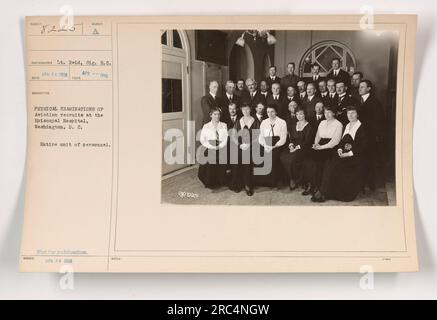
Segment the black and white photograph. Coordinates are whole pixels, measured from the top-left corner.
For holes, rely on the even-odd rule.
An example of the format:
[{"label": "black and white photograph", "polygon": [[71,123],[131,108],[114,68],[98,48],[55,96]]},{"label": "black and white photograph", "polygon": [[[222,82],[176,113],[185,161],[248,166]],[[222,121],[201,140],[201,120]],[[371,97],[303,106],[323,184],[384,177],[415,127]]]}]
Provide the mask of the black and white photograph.
[{"label": "black and white photograph", "polygon": [[277,205],[286,206],[316,205],[351,206],[396,206],[395,152],[396,148],[396,97],[399,36],[397,31],[361,30],[161,30],[162,58],[162,202],[173,204]]}]

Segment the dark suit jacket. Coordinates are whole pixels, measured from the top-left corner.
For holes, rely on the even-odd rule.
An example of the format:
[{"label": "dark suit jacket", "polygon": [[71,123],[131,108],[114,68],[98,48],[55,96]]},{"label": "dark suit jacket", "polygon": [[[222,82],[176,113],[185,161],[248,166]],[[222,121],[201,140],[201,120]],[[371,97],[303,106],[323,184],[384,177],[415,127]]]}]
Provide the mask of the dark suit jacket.
[{"label": "dark suit jacket", "polygon": [[302,105],[302,101],[299,96],[299,95],[295,94],[297,95],[295,95],[290,99],[287,95],[284,100],[285,100],[287,104],[287,108],[288,110],[288,105],[291,101],[295,101],[300,107]]},{"label": "dark suit jacket", "polygon": [[207,95],[202,97],[201,100],[201,106],[203,114],[203,124],[204,124],[210,121],[210,117],[209,114],[210,110],[215,108],[220,109],[223,115],[223,102],[221,98],[217,96],[216,96],[215,100],[209,93]]},{"label": "dark suit jacket", "polygon": [[314,83],[316,85],[316,89],[318,90],[319,84],[320,81],[325,80],[326,80],[325,78],[319,75],[318,81],[314,82],[313,77],[308,77],[304,78],[304,80],[307,86],[310,83]]},{"label": "dark suit jacket", "polygon": [[287,75],[282,78],[281,79],[281,90],[286,93],[286,89],[290,86],[296,87],[298,82],[300,81],[300,77],[294,74],[292,75]]},{"label": "dark suit jacket", "polygon": [[338,96],[335,92],[335,94],[333,98],[330,97],[330,93],[328,93],[326,97],[321,97],[322,100],[324,104],[324,106],[330,106],[335,108],[336,110],[338,103]]},{"label": "dark suit jacket", "polygon": [[242,100],[243,104],[245,102],[249,104],[252,110],[253,113],[255,109],[255,108],[259,102],[261,102],[265,103],[265,99],[263,95],[257,89],[256,93],[253,98],[251,97],[250,93],[246,91],[243,95],[241,100]]},{"label": "dark suit jacket", "polygon": [[281,84],[281,78],[277,76],[276,75],[275,80],[272,80],[269,76],[264,79],[267,83],[270,89],[273,83],[276,83]]},{"label": "dark suit jacket", "polygon": [[327,76],[327,79],[333,79],[337,82],[342,81],[340,82],[344,82],[346,86],[350,87],[351,83],[350,76],[347,72],[342,69],[341,68],[337,76],[335,78],[334,73],[332,70]]},{"label": "dark suit jacket", "polygon": [[381,105],[379,101],[371,94],[364,103],[360,105],[359,114],[359,119],[365,126],[371,142],[377,137],[381,137],[383,133],[384,121],[385,116]]},{"label": "dark suit jacket", "polygon": [[232,122],[231,116],[228,114],[223,118],[222,122],[226,123],[227,127],[228,130],[234,128],[235,128],[241,117],[237,114],[235,122]]},{"label": "dark suit jacket", "polygon": [[279,97],[278,101],[275,101],[272,93],[271,93],[267,96],[266,101],[267,106],[272,106],[272,105],[276,106],[278,115],[280,118],[284,118],[284,117],[288,112],[288,106],[286,98],[282,95],[279,95]]},{"label": "dark suit jacket", "polygon": [[320,97],[316,96],[314,96],[311,101],[310,101],[307,96],[302,103],[302,107],[306,112],[307,118],[312,118],[315,114],[315,106],[318,102],[322,102],[322,100]]},{"label": "dark suit jacket", "polygon": [[232,98],[232,101],[229,100],[225,92],[222,99],[223,103],[223,116],[225,116],[229,114],[229,110],[228,108],[230,103],[232,102],[236,104],[237,108],[237,114],[240,115],[241,115],[241,109],[240,111],[241,103],[241,99],[237,94],[236,96],[235,92]]},{"label": "dark suit jacket", "polygon": [[348,106],[352,105],[357,104],[352,98],[352,97],[347,94],[342,98],[338,97],[337,109],[336,111],[337,115],[336,117],[343,125],[344,126],[349,122],[347,116],[347,112],[346,110]]}]

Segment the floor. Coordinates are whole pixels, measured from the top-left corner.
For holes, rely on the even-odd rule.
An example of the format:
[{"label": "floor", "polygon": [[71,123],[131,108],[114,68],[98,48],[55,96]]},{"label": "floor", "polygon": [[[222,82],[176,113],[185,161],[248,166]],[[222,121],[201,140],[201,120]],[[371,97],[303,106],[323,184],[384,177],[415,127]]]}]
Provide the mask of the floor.
[{"label": "floor", "polygon": [[[162,202],[173,204],[210,204],[247,205],[315,205],[308,196],[302,196],[300,188],[291,192],[286,186],[280,190],[275,190],[265,187],[259,187],[255,188],[253,197],[247,196],[244,191],[236,193],[225,187],[213,190],[205,188],[197,177],[197,167],[192,167],[163,178],[162,183]],[[395,205],[394,183],[387,183],[385,188],[379,188],[372,192],[369,191],[365,194],[361,194],[352,202],[344,202],[329,200],[323,203],[319,203],[316,205],[325,206],[380,206]]]}]

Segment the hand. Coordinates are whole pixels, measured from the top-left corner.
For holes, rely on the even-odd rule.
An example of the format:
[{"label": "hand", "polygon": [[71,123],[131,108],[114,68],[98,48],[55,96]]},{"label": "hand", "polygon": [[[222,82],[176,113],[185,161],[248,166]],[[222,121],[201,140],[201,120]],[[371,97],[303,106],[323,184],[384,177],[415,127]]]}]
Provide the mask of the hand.
[{"label": "hand", "polygon": [[288,147],[289,147],[290,150],[294,149],[294,144],[292,143],[290,143]]},{"label": "hand", "polygon": [[321,146],[318,144],[314,144],[313,147],[313,149],[317,150],[321,149]]},{"label": "hand", "polygon": [[291,147],[289,152],[292,153],[296,151],[298,149],[293,147],[292,149]]},{"label": "hand", "polygon": [[342,157],[343,153],[343,150],[342,149],[338,149],[337,152],[340,157]]},{"label": "hand", "polygon": [[273,148],[271,146],[266,145],[265,144],[264,149],[266,152],[271,152]]}]

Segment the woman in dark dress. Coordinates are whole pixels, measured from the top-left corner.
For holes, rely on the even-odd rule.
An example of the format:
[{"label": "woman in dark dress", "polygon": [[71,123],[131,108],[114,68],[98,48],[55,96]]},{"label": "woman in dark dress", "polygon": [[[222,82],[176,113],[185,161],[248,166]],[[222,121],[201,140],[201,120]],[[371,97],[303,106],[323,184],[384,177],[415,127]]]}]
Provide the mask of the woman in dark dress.
[{"label": "woman in dark dress", "polygon": [[289,180],[289,186],[290,190],[296,189],[302,182],[302,165],[305,158],[312,145],[312,129],[309,123],[306,119],[305,111],[299,108],[295,110],[296,122],[287,122],[287,127],[289,138],[288,148],[283,151],[281,155],[281,162]]},{"label": "woman in dark dress", "polygon": [[231,139],[238,147],[238,168],[232,172],[232,183],[230,184],[237,186],[238,190],[244,189],[248,196],[253,196],[253,171],[252,148],[253,143],[257,140],[257,136],[254,134],[254,130],[259,128],[260,123],[251,116],[251,109],[250,104],[244,103],[241,107],[241,111],[243,115],[237,122],[234,130],[231,130]]},{"label": "woman in dark dress", "polygon": [[226,148],[228,137],[227,126],[224,122],[220,122],[221,113],[219,109],[212,108],[209,113],[211,121],[203,125],[200,136],[201,148],[198,149],[197,159],[200,165],[198,173],[198,177],[207,188],[214,188],[226,184],[226,176],[227,152]]},{"label": "woman in dark dress", "polygon": [[334,116],[334,111],[331,106],[326,106],[324,112],[325,117],[326,119],[320,122],[317,131],[312,148],[308,153],[308,156],[304,163],[303,169],[304,179],[307,185],[305,189],[302,193],[302,195],[307,195],[311,194],[314,195],[320,186],[325,162],[333,155],[334,149],[337,146],[341,139],[343,126]]},{"label": "woman in dark dress", "polygon": [[263,177],[264,185],[281,189],[283,177],[282,170],[282,166],[280,160],[280,155],[287,138],[287,126],[285,121],[277,116],[277,109],[275,105],[271,105],[267,107],[267,112],[268,118],[261,122],[259,136],[258,140],[263,149],[264,162],[264,166],[266,170]]},{"label": "woman in dark dress", "polygon": [[321,184],[319,191],[315,194],[312,200],[315,202],[323,202],[327,199],[343,201],[351,201],[355,199],[358,194],[363,188],[363,150],[365,150],[367,143],[367,137],[362,124],[358,119],[358,110],[354,105],[347,108],[347,115],[349,122],[346,126],[342,136],[341,142],[338,146],[336,155],[326,163]]}]

